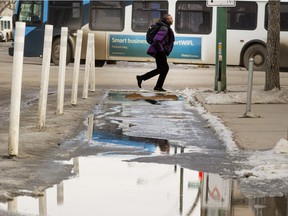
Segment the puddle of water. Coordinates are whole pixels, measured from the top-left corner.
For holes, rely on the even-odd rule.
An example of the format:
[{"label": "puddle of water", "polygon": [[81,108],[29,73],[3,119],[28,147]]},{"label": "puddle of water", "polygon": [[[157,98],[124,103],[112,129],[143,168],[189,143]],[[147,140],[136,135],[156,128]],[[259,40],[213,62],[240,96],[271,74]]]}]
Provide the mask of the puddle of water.
[{"label": "puddle of water", "polygon": [[[14,203],[17,202],[15,210],[22,213],[45,215],[59,215],[63,216],[84,215],[137,215],[142,216],[153,215],[157,216],[164,215],[185,215],[193,209],[191,215],[200,215],[200,184],[199,173],[195,171],[183,169],[169,165],[157,164],[150,164],[131,162],[121,162],[124,158],[125,160],[133,158],[132,156],[98,156],[74,159],[75,167],[77,167],[78,177],[63,182],[62,184],[46,190],[44,197],[39,198],[19,197],[15,199]],[[6,209],[13,204],[0,204],[1,209]]]},{"label": "puddle of water", "polygon": [[236,180],[225,179],[216,174],[204,173],[178,167],[178,166],[160,164],[131,162],[125,161],[136,157],[134,156],[122,155],[112,156],[101,155],[97,156],[75,158],[69,162],[74,164],[74,172],[78,175],[75,178],[64,181],[60,184],[46,190],[43,197],[34,198],[28,197],[17,197],[11,202],[4,204],[0,204],[0,209],[7,210],[10,212],[18,212],[18,215],[45,215],[58,216],[103,215],[108,216],[113,215],[138,216],[173,216],[188,215],[195,216],[238,215],[255,216],[262,215],[273,216],[271,215],[287,216],[287,197],[278,197],[246,198],[242,196]]}]

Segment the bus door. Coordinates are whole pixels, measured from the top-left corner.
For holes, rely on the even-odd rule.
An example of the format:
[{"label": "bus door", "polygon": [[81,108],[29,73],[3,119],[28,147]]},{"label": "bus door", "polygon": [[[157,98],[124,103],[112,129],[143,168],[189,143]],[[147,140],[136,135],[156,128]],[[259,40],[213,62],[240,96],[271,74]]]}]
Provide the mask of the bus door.
[{"label": "bus door", "polygon": [[32,57],[41,56],[43,52],[43,47],[45,24],[47,20],[47,13],[44,13],[44,6],[47,8],[48,1],[19,1],[19,3],[17,6],[17,20],[21,22],[26,22],[25,41],[24,56],[28,57]]}]

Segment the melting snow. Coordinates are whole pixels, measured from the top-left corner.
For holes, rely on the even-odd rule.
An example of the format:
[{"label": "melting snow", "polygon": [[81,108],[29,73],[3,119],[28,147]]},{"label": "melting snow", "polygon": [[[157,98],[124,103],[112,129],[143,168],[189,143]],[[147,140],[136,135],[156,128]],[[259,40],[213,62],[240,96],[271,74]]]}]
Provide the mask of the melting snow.
[{"label": "melting snow", "polygon": [[[288,141],[282,137],[278,142],[273,149],[266,151],[255,151],[241,150],[241,152],[248,157],[240,162],[246,167],[251,167],[251,169],[244,169],[235,173],[241,177],[249,177],[249,179],[258,181],[261,180],[284,179],[288,179]],[[198,90],[186,89],[183,92],[177,92],[185,98],[188,105],[192,105],[203,117],[215,131],[217,135],[225,144],[228,154],[234,151],[240,151],[233,139],[231,130],[225,126],[220,118],[212,115],[204,109],[202,105],[195,100],[195,95]],[[260,103],[264,104],[271,103],[288,103],[288,88],[283,88],[280,90],[275,89],[269,92],[258,90],[252,92],[252,103]],[[213,94],[205,98],[208,104],[223,104],[246,103],[247,93],[242,92],[238,93],[221,94]]]},{"label": "melting snow", "polygon": [[[284,88],[280,89],[282,90],[274,89],[270,91],[256,90],[252,91],[252,101],[250,102],[257,104],[267,104],[272,103],[279,104],[288,103],[288,88]],[[207,104],[241,104],[246,103],[247,99],[247,93],[245,92],[229,92],[229,94],[224,93],[214,94],[210,95],[205,98]]]}]

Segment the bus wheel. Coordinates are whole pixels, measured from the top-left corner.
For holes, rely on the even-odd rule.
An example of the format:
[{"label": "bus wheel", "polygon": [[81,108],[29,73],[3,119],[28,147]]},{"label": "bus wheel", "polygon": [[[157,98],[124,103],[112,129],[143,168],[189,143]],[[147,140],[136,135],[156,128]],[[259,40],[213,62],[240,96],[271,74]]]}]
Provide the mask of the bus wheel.
[{"label": "bus wheel", "polygon": [[95,67],[103,67],[105,63],[105,60],[95,60]]},{"label": "bus wheel", "polygon": [[244,55],[243,60],[244,65],[247,70],[249,69],[249,59],[252,58],[254,59],[254,66],[253,70],[258,71],[263,71],[265,70],[265,66],[267,59],[267,51],[265,47],[263,45],[259,44],[256,44],[251,46],[245,51]]},{"label": "bus wheel", "polygon": [[[59,65],[60,53],[60,43],[61,39],[59,37],[57,38],[53,41],[52,46],[51,60],[55,65]],[[72,51],[71,47],[69,43],[67,43],[67,50],[66,61],[66,65],[68,65],[72,60]]]}]

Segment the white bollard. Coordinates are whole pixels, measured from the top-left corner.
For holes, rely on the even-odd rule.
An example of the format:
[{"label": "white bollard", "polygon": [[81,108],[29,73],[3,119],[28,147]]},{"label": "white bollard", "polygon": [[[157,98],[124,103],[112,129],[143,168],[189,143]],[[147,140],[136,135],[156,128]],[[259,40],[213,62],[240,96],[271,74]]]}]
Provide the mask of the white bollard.
[{"label": "white bollard", "polygon": [[77,103],[78,86],[79,74],[80,63],[80,59],[82,44],[82,39],[83,31],[81,30],[77,30],[77,36],[75,53],[74,62],[73,78],[72,85],[71,102],[71,104],[75,106]]},{"label": "white bollard", "polygon": [[94,34],[92,33],[88,33],[88,37],[87,46],[86,54],[85,71],[84,76],[83,93],[82,98],[85,99],[88,97],[88,93],[89,79],[90,70],[92,57],[91,55],[92,41],[94,37]]},{"label": "white bollard", "polygon": [[60,52],[59,67],[58,86],[57,105],[57,109],[56,113],[59,114],[63,114],[64,100],[65,81],[66,60],[67,50],[68,29],[67,27],[66,27],[62,27],[61,29],[61,33]]},{"label": "white bollard", "polygon": [[21,96],[22,79],[23,69],[23,62],[24,46],[25,30],[26,24],[23,22],[16,22],[16,30],[14,46],[13,69],[12,75],[11,94],[11,98],[10,119],[10,123],[8,143],[8,153],[10,156],[14,156],[18,155],[19,135],[20,114]]},{"label": "white bollard", "polygon": [[46,25],[45,28],[44,44],[43,49],[43,56],[42,65],[41,78],[40,91],[38,109],[38,120],[37,127],[41,129],[45,126],[46,115],[47,99],[48,92],[49,78],[50,69],[52,42],[53,30],[53,26],[51,25]]},{"label": "white bollard", "polygon": [[90,91],[93,92],[95,91],[95,48],[94,35],[93,35],[91,43],[92,44],[91,49],[91,58],[92,56],[90,63],[90,76],[89,74],[90,80]]}]

